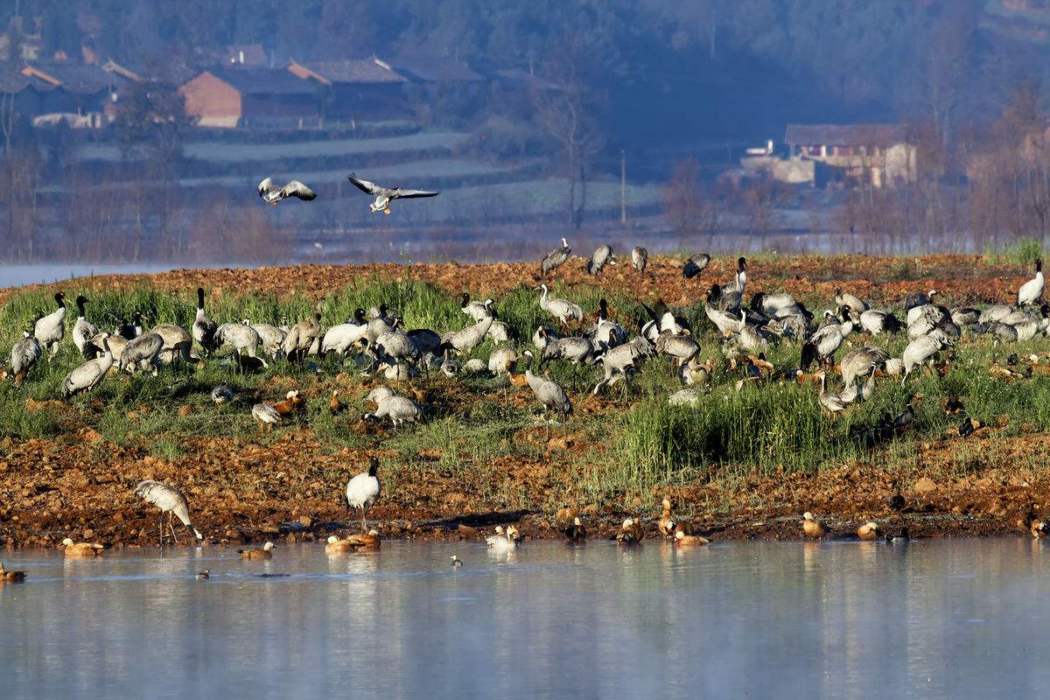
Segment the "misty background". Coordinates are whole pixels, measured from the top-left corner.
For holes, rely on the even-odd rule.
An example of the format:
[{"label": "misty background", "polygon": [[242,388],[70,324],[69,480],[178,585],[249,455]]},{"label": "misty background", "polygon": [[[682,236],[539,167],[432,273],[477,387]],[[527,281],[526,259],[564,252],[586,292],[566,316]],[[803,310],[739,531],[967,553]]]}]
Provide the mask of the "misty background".
[{"label": "misty background", "polygon": [[[458,0],[448,2],[303,0],[293,6],[271,0],[231,1],[9,0],[0,7],[0,261],[7,263],[226,263],[523,258],[550,249],[564,234],[581,253],[596,241],[661,250],[695,249],[894,253],[982,250],[1046,236],[1050,209],[1050,134],[1046,103],[1050,48],[1050,0],[645,0],[641,2]],[[397,203],[391,216],[370,215],[367,197],[345,182],[350,171],[385,184],[442,189],[439,198]],[[320,194],[315,202],[266,207],[254,191],[259,179],[300,178]]]}]

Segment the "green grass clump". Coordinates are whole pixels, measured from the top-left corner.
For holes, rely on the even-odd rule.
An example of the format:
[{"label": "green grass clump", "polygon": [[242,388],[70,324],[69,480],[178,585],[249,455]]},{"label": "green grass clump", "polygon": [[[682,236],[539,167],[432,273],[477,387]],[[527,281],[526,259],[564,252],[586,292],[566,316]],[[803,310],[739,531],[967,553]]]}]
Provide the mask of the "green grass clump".
[{"label": "green grass clump", "polygon": [[[376,380],[362,378],[359,362],[334,358],[310,359],[304,368],[279,360],[259,372],[239,373],[228,358],[213,357],[200,367],[163,367],[158,376],[111,376],[89,395],[30,411],[26,402],[60,399],[64,375],[83,361],[67,337],[53,361],[41,360],[22,389],[0,383],[0,438],[49,439],[89,426],[112,442],[172,461],[194,453],[199,438],[231,438],[267,444],[278,436],[260,437],[249,413],[254,402],[280,400],[291,386],[301,388],[308,400],[305,414],[292,424],[310,427],[323,452],[333,455],[345,449],[390,450],[408,470],[432,464],[464,479],[492,478],[491,465],[550,462],[592,497],[645,492],[654,486],[724,473],[810,472],[847,460],[886,456],[906,458],[915,441],[950,434],[957,417],[945,416],[939,405],[950,395],[959,397],[972,417],[986,423],[1007,423],[1006,436],[1028,430],[1050,431],[1050,376],[1007,382],[990,376],[986,368],[993,362],[1005,363],[1007,354],[1045,353],[1050,345],[1045,338],[998,347],[987,338],[964,338],[945,377],[924,374],[910,378],[906,387],[891,378],[879,381],[874,397],[833,420],[822,414],[814,385],[736,383],[740,375],[723,368],[720,341],[699,304],[678,310],[689,319],[702,346],[701,359],[716,359],[713,387],[695,407],[670,407],[666,398],[679,387],[669,358],[649,359],[628,384],[607,388],[596,411],[588,394],[601,376],[601,367],[551,363],[544,371],[568,389],[576,411],[567,424],[553,427],[553,435],[572,435],[579,449],[549,448],[540,438],[545,431],[531,395],[483,374],[450,380],[437,373],[411,383],[427,395],[426,421],[394,431],[358,430],[360,416],[370,409],[363,397]],[[324,327],[347,321],[355,311],[385,303],[403,317],[406,328],[461,329],[474,322],[461,311],[458,295],[415,280],[389,281],[364,275],[350,285],[329,291],[319,306],[304,294],[277,295],[230,291],[207,302],[209,317],[218,322],[293,323],[320,309]],[[120,291],[89,293],[89,320],[108,331],[137,310],[145,314],[147,327],[162,323],[193,324],[195,289],[165,292],[143,282]],[[497,317],[507,325],[520,351],[532,347],[532,334],[540,323],[562,331],[538,305],[539,292],[527,284],[502,293],[496,301]],[[550,294],[579,302],[592,322],[599,298],[605,297],[618,320],[633,333],[643,316],[635,299],[620,291],[586,283],[569,287],[555,282]],[[7,352],[27,322],[55,308],[49,293],[31,291],[14,294],[0,308],[0,351]],[[885,436],[876,429],[899,413],[913,394],[918,394],[916,420],[907,434]],[[797,366],[800,344],[786,341],[773,346],[766,355],[779,367]],[[872,339],[858,334],[849,339],[853,347],[873,343],[898,357],[908,341],[903,337]],[[208,393],[219,383],[229,384],[238,396],[231,405],[213,406]],[[508,503],[521,504],[521,493],[479,483],[476,488]],[[346,412],[333,416],[327,408],[332,389],[339,387]],[[470,355],[486,359],[494,344],[486,341]],[[74,280],[64,287],[70,301],[81,291]],[[71,334],[77,311],[70,302],[66,332]],[[803,299],[813,309],[823,308],[827,301]],[[965,463],[981,459],[976,450]]]}]

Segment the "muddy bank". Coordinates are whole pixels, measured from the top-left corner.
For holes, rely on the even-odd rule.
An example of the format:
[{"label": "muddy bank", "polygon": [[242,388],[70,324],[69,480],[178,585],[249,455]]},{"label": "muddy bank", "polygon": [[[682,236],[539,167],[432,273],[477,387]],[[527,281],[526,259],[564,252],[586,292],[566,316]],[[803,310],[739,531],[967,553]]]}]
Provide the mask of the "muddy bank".
[{"label": "muddy bank", "polygon": [[[676,474],[674,485],[641,492],[583,488],[601,478],[588,456],[603,449],[596,424],[624,410],[624,404],[587,393],[573,397],[576,421],[547,441],[541,427],[512,427],[495,435],[504,444],[528,443],[530,450],[487,455],[473,445],[430,434],[427,444],[386,446],[387,430],[343,413],[321,438],[305,419],[265,437],[251,430],[228,436],[207,435],[207,422],[231,419],[201,410],[175,433],[166,436],[155,420],[149,438],[139,428],[149,417],[149,403],[135,404],[104,425],[104,405],[95,397],[75,407],[57,400],[25,401],[25,412],[45,411],[61,432],[53,439],[0,439],[0,543],[11,547],[52,546],[67,536],[121,547],[156,543],[158,512],[132,495],[136,482],[150,478],[178,485],[188,496],[196,525],[212,544],[317,539],[360,527],[345,505],[344,486],[373,453],[381,459],[384,494],[368,516],[387,538],[481,538],[499,523],[515,522],[528,538],[559,538],[552,515],[562,506],[574,506],[593,537],[613,537],[623,517],[639,517],[654,534],[661,497],[673,499],[676,519],[712,539],[800,537],[800,514],[811,510],[828,523],[832,537],[850,536],[859,524],[876,519],[890,532],[905,528],[918,537],[1022,533],[1017,522],[1050,514],[1050,477],[1042,468],[1050,436],[983,427],[966,439],[951,434],[919,443],[909,436],[884,446],[862,463],[814,465],[807,471],[720,466],[704,473]],[[829,299],[840,285],[877,302],[896,302],[910,292],[937,288],[959,303],[987,303],[1011,298],[1029,273],[1017,266],[991,265],[976,257],[883,258],[845,257],[755,258],[750,271],[755,289],[783,289],[803,298]],[[306,266],[241,270],[181,270],[155,275],[92,278],[69,284],[83,290],[128,289],[144,283],[185,294],[203,284],[215,294],[300,293],[317,298],[366,278],[427,280],[448,291],[489,296],[535,281],[536,264],[459,265],[450,263],[426,265]],[[583,259],[574,259],[556,272],[563,284],[597,284],[678,305],[698,301],[711,281],[729,278],[732,260],[714,260],[699,282],[683,282],[678,261],[664,258],[653,260],[650,275],[640,276],[623,262],[596,279],[583,273]],[[269,377],[264,387],[245,396],[244,408],[295,387],[323,405],[334,387],[362,396],[368,387],[339,375]],[[471,414],[480,402],[458,384],[447,383],[439,394],[415,397],[425,403],[443,402],[458,416]],[[496,403],[527,412],[532,396],[511,391],[485,405],[478,422],[497,416]],[[367,450],[342,446],[349,433],[380,438],[379,447]],[[900,493],[904,507],[891,508],[887,499]],[[171,453],[156,448],[162,438],[173,442]],[[184,407],[176,403],[160,408],[173,414]],[[0,303],[12,293],[0,290]]]},{"label": "muddy bank", "polygon": [[[776,257],[764,256],[749,260],[749,278],[755,290],[775,288],[802,298],[830,298],[839,286],[848,287],[853,294],[882,303],[898,302],[911,292],[935,288],[960,304],[995,303],[1014,297],[1018,285],[1031,276],[1026,266],[988,263],[982,256],[941,255],[915,258],[888,258],[855,255],[831,257],[809,256]],[[248,293],[286,295],[297,293],[319,299],[332,291],[372,277],[386,281],[409,280],[428,282],[451,293],[467,291],[475,295],[496,295],[519,286],[538,283],[538,263],[505,263],[462,265],[455,262],[422,264],[308,265],[230,269],[182,269],[156,274],[99,276],[50,285],[35,285],[21,289],[72,287],[88,292],[127,289],[146,283],[161,289],[191,294],[197,286],[205,286],[214,295]],[[606,268],[600,277],[589,276],[584,269],[585,258],[573,257],[554,273],[555,280],[566,285],[591,284],[615,288],[643,300],[662,300],[671,305],[687,305],[701,300],[712,282],[729,280],[735,272],[735,257],[715,258],[698,278],[686,283],[681,274],[682,259],[661,257],[651,259],[645,276],[634,272],[627,260]],[[0,304],[16,290],[0,288]]]},{"label": "muddy bank", "polygon": [[[66,536],[118,547],[155,544],[158,512],[140,501],[130,491],[139,480],[150,478],[181,484],[189,500],[195,524],[212,544],[275,541],[313,541],[360,527],[360,521],[344,507],[343,489],[354,465],[362,464],[366,456],[347,450],[328,455],[306,429],[290,430],[267,448],[239,439],[200,439],[193,451],[174,463],[110,443],[90,431],[58,440],[2,441],[0,449],[0,541],[7,547],[54,546]],[[641,517],[651,537],[656,537],[659,499],[666,495],[674,502],[675,518],[693,532],[717,539],[799,539],[801,512],[813,511],[827,523],[831,537],[850,537],[858,525],[874,519],[891,533],[907,527],[913,537],[1024,534],[1020,521],[1050,514],[1050,475],[1041,469],[1011,466],[1038,459],[1050,446],[1050,435],[1002,437],[990,433],[973,439],[991,444],[980,465],[960,466],[956,453],[958,438],[919,444],[923,468],[859,463],[807,473],[715,477],[664,488],[617,503],[593,503],[567,497],[562,504],[575,508],[594,538],[612,538],[624,517]],[[496,524],[514,522],[527,538],[560,538],[551,509],[517,508],[503,499],[485,497],[507,479],[524,503],[557,503],[550,495],[574,493],[571,477],[559,469],[556,448],[550,459],[538,464],[495,465],[466,484],[438,466],[428,468],[425,462],[385,470],[385,493],[369,514],[369,521],[386,537],[422,539],[476,539],[490,533]],[[890,507],[891,496],[903,496],[903,507]]]}]

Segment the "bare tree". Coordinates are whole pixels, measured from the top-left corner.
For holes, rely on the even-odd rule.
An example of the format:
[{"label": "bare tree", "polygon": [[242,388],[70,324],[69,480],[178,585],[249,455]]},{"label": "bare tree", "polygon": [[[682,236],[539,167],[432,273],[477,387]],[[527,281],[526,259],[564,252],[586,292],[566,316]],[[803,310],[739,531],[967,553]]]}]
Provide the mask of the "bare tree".
[{"label": "bare tree", "polygon": [[604,139],[595,119],[595,114],[600,97],[594,93],[583,73],[586,58],[584,48],[579,40],[574,36],[565,41],[563,50],[555,51],[541,74],[549,77],[535,82],[532,87],[531,99],[538,122],[551,139],[558,144],[563,169],[568,180],[568,211],[570,223],[577,230],[582,226],[586,196],[586,185],[590,162],[604,147]]}]

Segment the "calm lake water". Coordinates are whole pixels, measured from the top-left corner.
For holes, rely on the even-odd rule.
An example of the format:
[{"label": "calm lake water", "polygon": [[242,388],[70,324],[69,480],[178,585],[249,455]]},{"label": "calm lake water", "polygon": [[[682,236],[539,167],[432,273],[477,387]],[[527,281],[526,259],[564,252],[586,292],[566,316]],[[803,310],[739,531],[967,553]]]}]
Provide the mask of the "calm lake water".
[{"label": "calm lake water", "polygon": [[0,288],[14,287],[38,283],[48,283],[66,280],[73,278],[97,275],[149,273],[163,272],[180,266],[173,264],[137,264],[133,265],[68,263],[62,264],[0,265]]},{"label": "calm lake water", "polygon": [[[730,543],[684,552],[654,541],[629,551],[601,541],[573,549],[559,543],[528,543],[509,557],[493,555],[481,544],[386,543],[380,553],[327,556],[320,545],[278,546],[272,562],[243,562],[229,549],[115,552],[95,561],[66,561],[50,552],[9,552],[5,563],[28,571],[28,583],[0,587],[0,670],[5,698],[76,697],[338,697],[633,698],[769,697],[885,698],[1044,697],[1050,685],[1050,651],[1044,639],[1050,618],[1050,547],[1021,539],[918,542],[902,546],[861,543]],[[453,552],[466,562],[459,570],[448,566]],[[211,580],[196,581],[194,573],[210,568]]]}]

